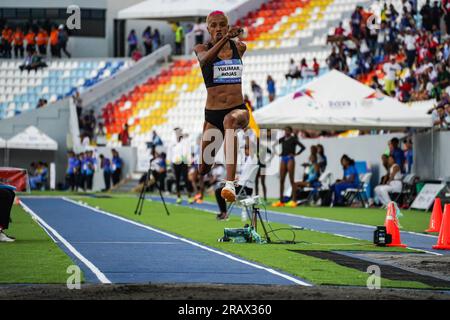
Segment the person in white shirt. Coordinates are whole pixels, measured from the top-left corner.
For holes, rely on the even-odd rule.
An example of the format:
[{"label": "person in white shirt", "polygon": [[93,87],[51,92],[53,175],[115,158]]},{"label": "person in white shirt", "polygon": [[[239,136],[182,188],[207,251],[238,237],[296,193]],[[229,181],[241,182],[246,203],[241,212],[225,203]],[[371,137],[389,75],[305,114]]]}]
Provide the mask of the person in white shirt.
[{"label": "person in white shirt", "polygon": [[[236,194],[239,194],[243,188],[244,195],[251,196],[255,187],[255,181],[256,175],[258,171],[258,163],[257,159],[255,155],[250,154],[250,149],[249,144],[246,144],[245,149],[245,155],[244,162],[241,166],[237,178]],[[226,220],[228,217],[227,206],[225,200],[221,197],[221,193],[222,187],[215,190],[216,200],[218,204],[220,212],[217,216],[217,220]]]},{"label": "person in white shirt", "polygon": [[416,37],[412,32],[410,28],[408,27],[405,32],[404,40],[403,41],[407,58],[407,64],[409,68],[413,68],[412,67],[415,61],[416,55]]},{"label": "person in white shirt", "polygon": [[387,206],[391,199],[388,193],[397,193],[401,192],[402,188],[402,180],[401,182],[402,176],[400,166],[396,163],[393,155],[390,155],[388,159],[389,173],[389,177],[386,184],[378,185],[374,190],[376,196],[379,201],[383,206]]},{"label": "person in white shirt", "polygon": [[195,37],[195,44],[203,44],[205,39],[204,38],[204,37],[206,30],[205,24],[203,23],[201,18],[198,18],[197,23],[194,25],[193,30]]},{"label": "person in white shirt", "polygon": [[174,128],[176,138],[172,145],[169,148],[167,157],[172,165],[174,171],[175,177],[177,197],[176,203],[179,204],[182,202],[181,193],[181,180],[183,180],[185,184],[187,190],[188,196],[188,202],[193,204],[194,200],[191,196],[192,191],[192,187],[188,180],[188,165],[190,162],[190,145],[188,140],[180,128]]},{"label": "person in white shirt", "polygon": [[288,72],[285,76],[286,80],[289,78],[291,78],[295,79],[300,77],[301,75],[301,74],[297,65],[293,59],[290,59],[289,67]]},{"label": "person in white shirt", "polygon": [[393,92],[395,92],[395,86],[396,74],[401,70],[401,66],[397,63],[394,56],[392,56],[390,60],[390,62],[385,63],[383,67],[383,70],[385,74],[385,80],[384,78],[385,84],[385,90],[388,95],[392,95]]}]

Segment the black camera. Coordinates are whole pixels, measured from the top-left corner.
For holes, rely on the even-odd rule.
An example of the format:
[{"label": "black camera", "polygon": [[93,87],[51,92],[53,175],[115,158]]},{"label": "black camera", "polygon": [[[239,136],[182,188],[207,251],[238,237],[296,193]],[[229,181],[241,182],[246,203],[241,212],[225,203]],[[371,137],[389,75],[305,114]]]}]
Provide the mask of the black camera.
[{"label": "black camera", "polygon": [[392,242],[392,238],[391,234],[388,234],[385,226],[378,226],[376,230],[374,232],[374,244],[378,246],[386,246],[386,245],[391,243]]}]

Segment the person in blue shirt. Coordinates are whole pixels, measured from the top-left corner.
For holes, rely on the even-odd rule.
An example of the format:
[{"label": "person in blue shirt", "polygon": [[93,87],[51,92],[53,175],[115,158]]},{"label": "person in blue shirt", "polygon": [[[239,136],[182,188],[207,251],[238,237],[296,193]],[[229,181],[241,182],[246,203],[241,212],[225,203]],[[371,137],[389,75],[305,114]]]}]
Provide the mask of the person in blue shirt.
[{"label": "person in blue shirt", "polygon": [[409,139],[405,142],[405,147],[404,156],[406,160],[407,169],[407,173],[410,174],[412,170],[413,160],[413,150],[412,141],[413,140]]},{"label": "person in blue shirt", "polygon": [[136,33],[134,29],[132,30],[131,30],[128,36],[127,40],[129,47],[129,53],[128,51],[130,58],[133,52],[133,51],[137,49],[138,41]]},{"label": "person in blue shirt", "polygon": [[405,172],[404,168],[405,160],[405,155],[403,151],[399,146],[399,139],[397,138],[392,138],[390,141],[389,145],[390,155],[394,156],[395,161],[399,166],[401,170],[401,174]]},{"label": "person in blue shirt", "polygon": [[47,166],[43,162],[39,162],[36,169],[35,174],[29,178],[30,188],[33,190],[37,190],[40,185],[44,185],[47,181],[48,174],[48,170]]},{"label": "person in blue shirt", "polygon": [[357,188],[359,185],[359,178],[357,170],[355,165],[355,161],[349,157],[345,153],[341,159],[341,164],[343,168],[344,172],[344,176],[342,180],[340,179],[336,180],[335,184],[330,187],[331,190],[334,194],[334,202],[333,202],[335,206],[340,206],[344,205],[343,201],[344,201],[343,197],[341,193],[347,189],[352,188]]},{"label": "person in blue shirt", "polygon": [[71,191],[75,191],[77,188],[77,181],[76,177],[79,165],[79,161],[74,152],[69,150],[68,155],[68,162],[67,171],[68,183],[71,190]]},{"label": "person in blue shirt", "polygon": [[83,178],[84,183],[83,187],[84,187],[88,190],[92,190],[93,184],[93,178],[95,170],[95,162],[96,162],[92,151],[87,151],[84,158],[82,162],[82,168],[83,174],[84,180]]},{"label": "person in blue shirt", "polygon": [[268,74],[267,81],[267,89],[269,96],[269,102],[271,102],[275,99],[276,93],[275,82],[271,76],[269,75]]},{"label": "person in blue shirt", "polygon": [[100,165],[102,170],[103,168],[103,175],[104,179],[105,187],[102,191],[105,192],[109,190],[111,186],[111,175],[112,171],[111,164],[111,160],[108,158],[104,157],[104,155],[102,154],[100,154]]},{"label": "person in blue shirt", "polygon": [[113,157],[112,158],[112,167],[111,165],[112,171],[112,178],[113,186],[117,185],[120,182],[122,169],[123,163],[122,159],[121,159],[117,150],[113,149],[112,152]]}]

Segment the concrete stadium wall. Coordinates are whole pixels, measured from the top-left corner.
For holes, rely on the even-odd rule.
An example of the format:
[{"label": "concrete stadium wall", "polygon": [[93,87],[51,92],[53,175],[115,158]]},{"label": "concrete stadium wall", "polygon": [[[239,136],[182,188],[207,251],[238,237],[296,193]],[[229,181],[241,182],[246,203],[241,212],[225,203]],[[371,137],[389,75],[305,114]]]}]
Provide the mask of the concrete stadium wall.
[{"label": "concrete stadium wall", "polygon": [[450,177],[450,131],[434,131],[430,132],[417,134],[413,137],[413,144],[415,152],[414,155],[414,162],[413,169],[415,173],[423,179],[442,179]]}]

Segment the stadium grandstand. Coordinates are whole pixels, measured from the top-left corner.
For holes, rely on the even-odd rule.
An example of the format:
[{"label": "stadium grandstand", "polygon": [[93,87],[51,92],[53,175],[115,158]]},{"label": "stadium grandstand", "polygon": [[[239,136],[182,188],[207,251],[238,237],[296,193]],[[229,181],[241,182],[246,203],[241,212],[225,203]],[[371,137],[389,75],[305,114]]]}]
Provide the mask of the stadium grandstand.
[{"label": "stadium grandstand", "polygon": [[[18,271],[0,276],[0,283],[66,283],[60,267],[71,263],[81,267],[84,283],[178,283],[268,285],[333,286],[366,289],[365,270],[371,261],[382,264],[372,252],[408,254],[403,263],[387,257],[386,287],[407,289],[404,296],[424,288],[441,298],[436,290],[450,288],[445,268],[427,271],[413,262],[448,258],[450,217],[450,3],[446,0],[435,1],[421,0],[100,0],[22,1],[2,0],[0,10],[0,196],[20,197],[11,212],[33,226],[29,215],[53,238],[56,264],[29,277],[22,276],[27,261],[17,261]],[[213,127],[225,144],[212,152],[211,169],[203,161],[210,137],[207,129]],[[0,214],[0,242],[21,242],[4,234],[10,223],[13,236],[16,218],[9,219],[10,206],[7,219]],[[269,246],[271,241],[279,244],[268,257],[260,247],[237,249],[233,242],[255,242]],[[312,265],[298,271],[289,261],[306,258]],[[189,254],[168,248],[166,241],[189,246]],[[231,127],[238,143],[233,154],[224,151],[236,139],[225,134]],[[158,243],[150,256],[136,246]],[[238,232],[252,232],[241,238],[232,232],[246,222],[251,223]],[[219,269],[212,271],[201,262],[210,258]],[[171,221],[147,216],[164,212]],[[326,261],[324,274],[316,270],[321,261]],[[269,224],[270,229],[256,229],[257,223]],[[294,239],[301,230],[305,242]],[[15,255],[13,246],[4,256]],[[380,234],[384,231],[390,234],[385,241]],[[217,213],[216,220],[204,213]],[[337,298],[334,291],[324,298]],[[196,220],[196,228],[185,227]],[[355,299],[361,292],[348,293]],[[399,216],[406,227],[399,227]],[[176,265],[187,267],[179,272]]]}]

